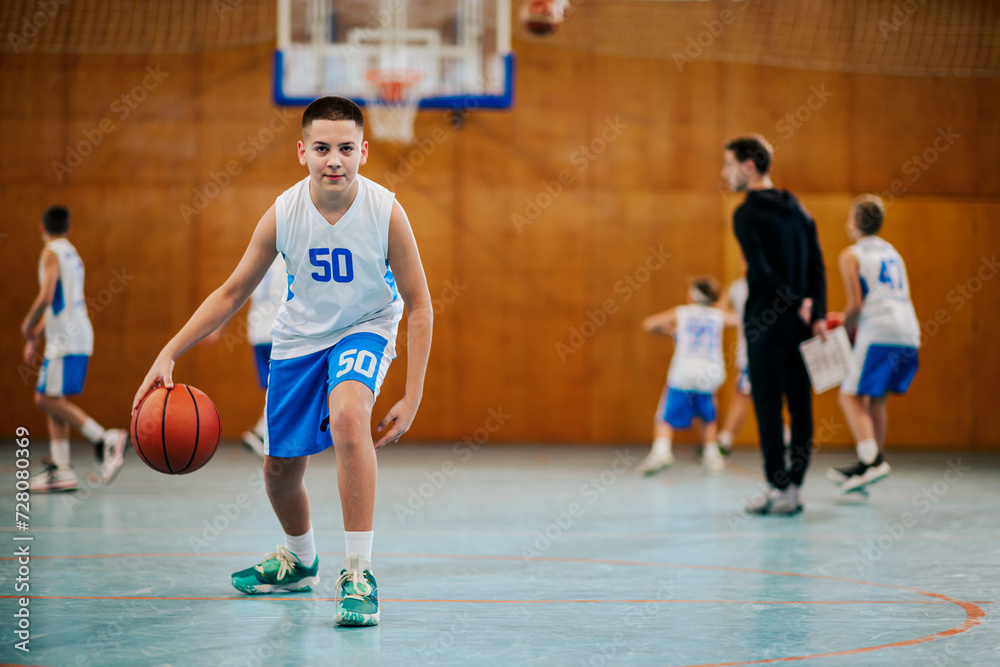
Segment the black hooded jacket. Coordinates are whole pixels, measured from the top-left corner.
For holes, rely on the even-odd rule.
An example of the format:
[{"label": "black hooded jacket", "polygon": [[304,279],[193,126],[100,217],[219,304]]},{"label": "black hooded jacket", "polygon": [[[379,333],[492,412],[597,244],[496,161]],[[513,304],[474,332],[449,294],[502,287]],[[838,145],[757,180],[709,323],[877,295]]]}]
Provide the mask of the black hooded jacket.
[{"label": "black hooded jacket", "polygon": [[748,190],[746,198],[734,213],[734,231],[747,263],[748,298],[744,315],[747,340],[750,345],[758,340],[776,337],[787,341],[800,341],[812,334],[798,316],[798,310],[807,296],[813,300],[812,322],[826,318],[827,296],[825,270],[815,222],[793,194],[782,189]]}]

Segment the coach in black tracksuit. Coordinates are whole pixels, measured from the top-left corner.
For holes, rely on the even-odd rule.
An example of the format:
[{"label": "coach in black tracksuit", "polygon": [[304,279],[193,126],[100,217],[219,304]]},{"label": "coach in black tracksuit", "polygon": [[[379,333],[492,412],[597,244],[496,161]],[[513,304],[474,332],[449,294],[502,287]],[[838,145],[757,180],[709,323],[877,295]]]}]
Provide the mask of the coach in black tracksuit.
[{"label": "coach in black tracksuit", "polygon": [[[748,297],[744,317],[752,397],[756,414],[765,470],[771,490],[767,497],[748,504],[747,511],[760,514],[791,514],[801,510],[799,491],[809,464],[813,434],[811,386],[798,345],[813,335],[825,335],[826,299],[825,270],[815,223],[792,193],[774,188],[768,173],[773,152],[762,137],[744,137],[726,143],[724,175],[733,191],[746,191],[746,199],[734,212],[734,230],[747,264]],[[787,402],[792,421],[790,466],[786,463],[782,416],[782,396]]]}]

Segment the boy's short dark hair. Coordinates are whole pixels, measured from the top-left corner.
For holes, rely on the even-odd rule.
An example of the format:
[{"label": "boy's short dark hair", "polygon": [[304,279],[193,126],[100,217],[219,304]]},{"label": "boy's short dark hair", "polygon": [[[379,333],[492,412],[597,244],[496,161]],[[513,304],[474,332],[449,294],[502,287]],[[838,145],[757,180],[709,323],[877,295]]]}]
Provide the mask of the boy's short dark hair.
[{"label": "boy's short dark hair", "polygon": [[768,173],[773,157],[774,152],[772,146],[762,135],[750,135],[733,139],[725,144],[725,149],[733,151],[737,161],[741,164],[747,160],[752,160],[758,173],[762,176]]},{"label": "boy's short dark hair", "polygon": [[70,225],[70,219],[68,209],[60,205],[55,205],[48,208],[43,214],[42,219],[43,227],[46,233],[50,235],[63,235],[68,232]]},{"label": "boy's short dark hair", "polygon": [[863,195],[854,200],[852,205],[854,214],[858,229],[862,235],[869,236],[878,234],[882,226],[885,214],[885,207],[881,198],[875,195]]},{"label": "boy's short dark hair", "polygon": [[717,303],[721,295],[721,285],[713,276],[700,276],[695,278],[691,282],[691,288],[699,293],[703,298],[698,300],[705,305]]},{"label": "boy's short dark hair", "polygon": [[312,122],[316,120],[330,120],[335,121],[342,120],[355,121],[359,131],[363,131],[364,123],[364,117],[361,108],[354,102],[346,97],[338,96],[325,96],[316,99],[308,105],[303,114],[302,121],[303,133],[310,127]]}]

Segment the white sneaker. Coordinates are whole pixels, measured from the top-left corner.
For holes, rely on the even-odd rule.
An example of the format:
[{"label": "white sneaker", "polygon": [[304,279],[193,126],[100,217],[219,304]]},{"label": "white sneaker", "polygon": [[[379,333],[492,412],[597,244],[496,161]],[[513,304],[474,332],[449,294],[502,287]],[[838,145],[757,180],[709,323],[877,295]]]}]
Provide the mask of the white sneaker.
[{"label": "white sneaker", "polygon": [[797,502],[794,491],[789,488],[782,490],[771,487],[766,495],[758,493],[745,505],[745,510],[748,514],[763,515],[790,515],[798,513],[802,508]]},{"label": "white sneaker", "polygon": [[841,490],[845,493],[856,491],[863,491],[866,487],[879,481],[887,477],[891,473],[891,468],[887,462],[883,461],[877,465],[867,466],[861,473],[848,476],[840,485]]},{"label": "white sneaker", "polygon": [[126,448],[129,442],[128,432],[123,429],[110,429],[105,432],[103,444],[103,458],[100,469],[99,482],[105,486],[113,482],[122,466]]},{"label": "white sneaker", "polygon": [[44,471],[36,475],[29,480],[29,491],[37,493],[44,493],[68,491],[74,491],[78,489],[79,483],[78,478],[74,470],[69,466],[60,467],[48,462]]},{"label": "white sneaker", "polygon": [[263,460],[265,457],[264,444],[263,437],[255,431],[248,431],[241,434],[241,439],[245,446],[260,458]]},{"label": "white sneaker", "polygon": [[652,450],[637,468],[637,471],[645,476],[651,476],[672,465],[675,460],[671,452],[659,453]]},{"label": "white sneaker", "polygon": [[716,443],[709,443],[704,446],[702,461],[706,469],[709,473],[716,474],[723,472],[726,466],[724,458]]}]

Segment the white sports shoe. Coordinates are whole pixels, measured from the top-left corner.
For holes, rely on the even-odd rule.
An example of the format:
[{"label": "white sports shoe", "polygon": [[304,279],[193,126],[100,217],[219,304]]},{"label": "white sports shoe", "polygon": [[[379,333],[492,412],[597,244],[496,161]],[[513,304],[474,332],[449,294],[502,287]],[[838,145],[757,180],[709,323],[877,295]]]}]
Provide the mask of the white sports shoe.
[{"label": "white sports shoe", "polygon": [[887,477],[891,473],[891,468],[888,463],[883,461],[877,465],[867,466],[862,472],[846,477],[840,485],[841,490],[846,493],[853,491],[863,491],[867,486],[875,483]]},{"label": "white sports shoe", "polygon": [[79,484],[78,478],[73,468],[66,466],[60,467],[48,461],[43,472],[36,475],[29,480],[29,490],[34,493],[45,493],[67,491],[77,491]]},{"label": "white sports shoe", "polygon": [[707,471],[713,474],[717,474],[723,472],[726,466],[725,461],[716,443],[709,443],[704,446],[702,456],[702,461]]},{"label": "white sports shoe", "polygon": [[675,459],[671,452],[659,453],[652,450],[637,468],[637,471],[645,476],[651,476],[672,465]]},{"label": "white sports shoe", "polygon": [[265,459],[264,443],[262,435],[261,435],[255,431],[248,431],[241,434],[241,439],[244,445],[261,459]]},{"label": "white sports shoe", "polygon": [[121,429],[110,429],[105,432],[103,443],[103,458],[100,469],[99,480],[102,485],[107,485],[114,481],[123,464],[125,451],[129,441],[128,431]]}]

